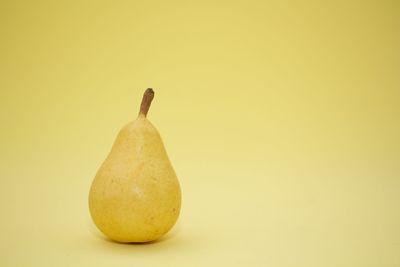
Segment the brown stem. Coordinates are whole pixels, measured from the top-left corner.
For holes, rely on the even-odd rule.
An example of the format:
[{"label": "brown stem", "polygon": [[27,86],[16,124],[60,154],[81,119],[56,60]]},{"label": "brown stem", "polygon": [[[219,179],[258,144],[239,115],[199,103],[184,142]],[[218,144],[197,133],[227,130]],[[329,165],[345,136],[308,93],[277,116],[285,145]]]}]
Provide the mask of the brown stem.
[{"label": "brown stem", "polygon": [[139,116],[142,115],[145,117],[146,117],[152,101],[154,97],[154,91],[151,89],[153,88],[148,88],[144,93],[141,104],[139,114]]}]

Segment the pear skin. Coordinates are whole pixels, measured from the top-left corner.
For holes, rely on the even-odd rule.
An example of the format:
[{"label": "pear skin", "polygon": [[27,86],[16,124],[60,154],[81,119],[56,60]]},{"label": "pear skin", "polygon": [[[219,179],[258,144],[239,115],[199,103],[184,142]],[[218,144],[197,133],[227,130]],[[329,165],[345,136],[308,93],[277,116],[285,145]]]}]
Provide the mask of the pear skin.
[{"label": "pear skin", "polygon": [[171,229],[178,219],[181,206],[181,192],[178,180],[165,149],[160,135],[157,130],[146,117],[154,95],[153,89],[148,88],[144,94],[138,118],[121,129],[109,154],[98,171],[91,186],[89,194],[89,207],[91,216],[98,229],[112,240],[123,243],[136,242],[146,242],[157,240]]}]

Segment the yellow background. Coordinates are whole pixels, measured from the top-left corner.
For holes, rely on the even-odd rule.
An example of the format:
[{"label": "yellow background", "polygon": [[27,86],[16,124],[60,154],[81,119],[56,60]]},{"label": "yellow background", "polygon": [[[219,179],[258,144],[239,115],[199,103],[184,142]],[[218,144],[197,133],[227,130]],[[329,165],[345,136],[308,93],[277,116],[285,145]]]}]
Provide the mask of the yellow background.
[{"label": "yellow background", "polygon": [[[0,266],[350,266],[400,266],[400,5],[398,1],[244,1],[17,1],[0,1]],[[180,219],[174,230],[158,242],[146,245],[122,245],[105,240],[94,227],[89,216],[87,204],[88,190],[95,172],[107,154],[120,127],[136,117],[143,91],[152,86],[157,93],[148,117],[159,129],[180,180],[183,192],[183,207]]]}]

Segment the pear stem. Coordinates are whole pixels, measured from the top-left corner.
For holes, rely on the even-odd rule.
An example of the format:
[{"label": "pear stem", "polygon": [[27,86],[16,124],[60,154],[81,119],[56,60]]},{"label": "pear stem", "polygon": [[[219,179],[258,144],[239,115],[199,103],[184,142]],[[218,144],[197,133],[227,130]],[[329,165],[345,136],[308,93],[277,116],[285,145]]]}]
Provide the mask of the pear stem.
[{"label": "pear stem", "polygon": [[139,114],[139,116],[143,116],[146,117],[152,101],[154,97],[154,92],[152,88],[148,88],[144,93],[141,104]]}]

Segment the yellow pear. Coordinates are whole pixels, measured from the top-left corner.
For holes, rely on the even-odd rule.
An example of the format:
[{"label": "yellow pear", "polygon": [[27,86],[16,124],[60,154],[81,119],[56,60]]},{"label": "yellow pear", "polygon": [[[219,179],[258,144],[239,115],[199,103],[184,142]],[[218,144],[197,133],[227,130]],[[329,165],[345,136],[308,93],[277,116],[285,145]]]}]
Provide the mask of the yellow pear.
[{"label": "yellow pear", "polygon": [[99,230],[111,239],[120,242],[146,242],[156,240],[169,231],[175,223],[179,215],[181,204],[181,193],[179,183],[173,168],[170,162],[160,136],[157,130],[146,117],[155,92],[150,88],[145,91],[137,119],[129,123],[121,129],[109,154],[98,171],[91,186],[89,196],[89,207],[92,219]]}]

